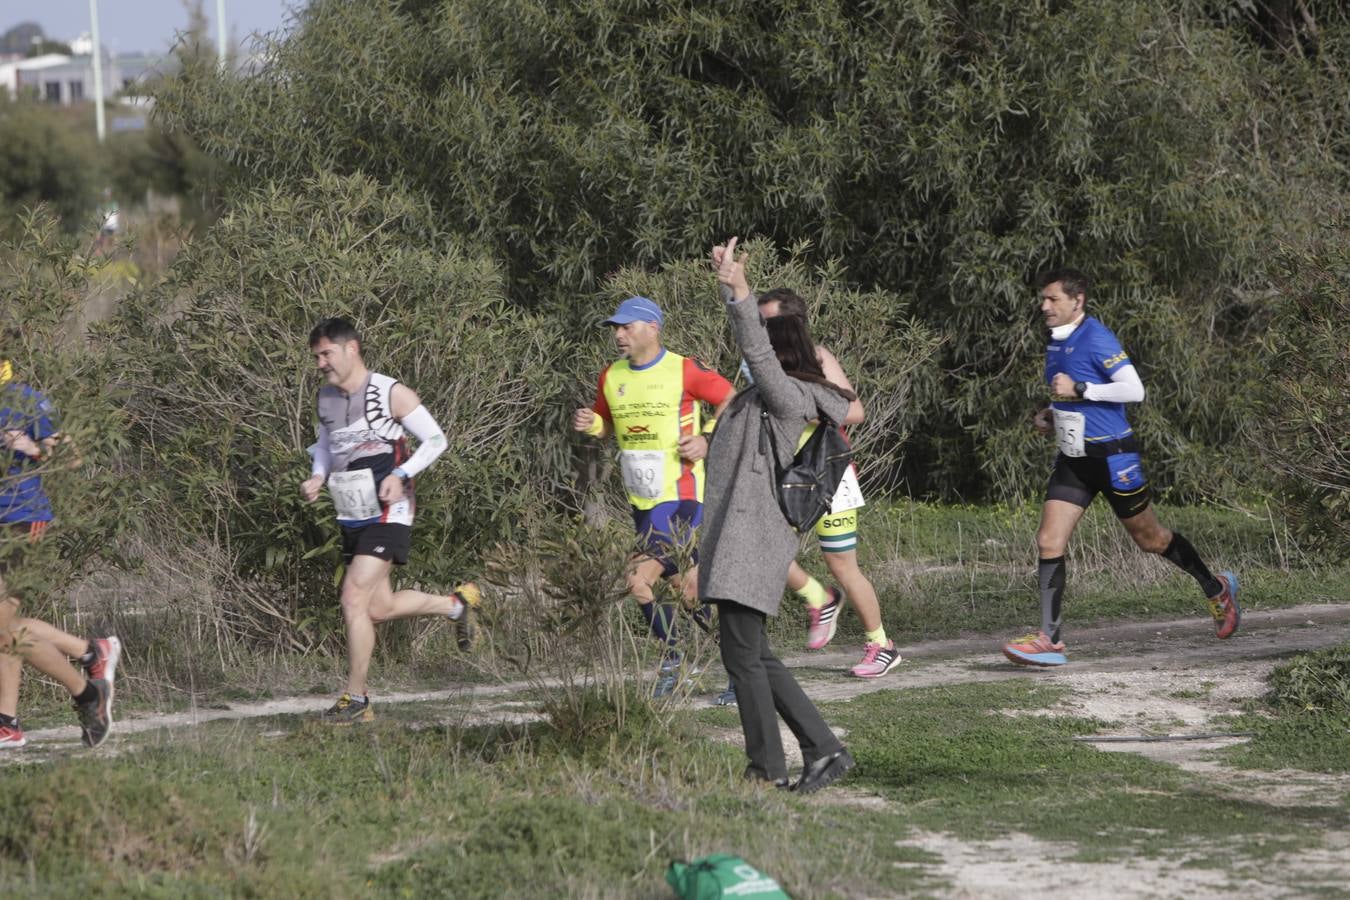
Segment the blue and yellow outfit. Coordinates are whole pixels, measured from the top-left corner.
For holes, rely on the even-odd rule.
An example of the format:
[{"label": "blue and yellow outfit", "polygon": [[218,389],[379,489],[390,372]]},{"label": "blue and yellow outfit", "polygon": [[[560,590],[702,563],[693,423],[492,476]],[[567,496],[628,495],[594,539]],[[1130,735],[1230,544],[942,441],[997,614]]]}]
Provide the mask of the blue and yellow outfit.
[{"label": "blue and yellow outfit", "polygon": [[[1141,513],[1150,503],[1150,494],[1136,439],[1121,402],[1079,399],[1053,401],[1051,405],[1060,452],[1051,475],[1047,497],[1086,507],[1097,493],[1104,493],[1117,516],[1122,519]],[[1045,378],[1047,385],[1061,372],[1077,383],[1100,384],[1110,382],[1114,373],[1132,363],[1114,333],[1097,319],[1088,316],[1062,340],[1052,339],[1047,348]]]}]

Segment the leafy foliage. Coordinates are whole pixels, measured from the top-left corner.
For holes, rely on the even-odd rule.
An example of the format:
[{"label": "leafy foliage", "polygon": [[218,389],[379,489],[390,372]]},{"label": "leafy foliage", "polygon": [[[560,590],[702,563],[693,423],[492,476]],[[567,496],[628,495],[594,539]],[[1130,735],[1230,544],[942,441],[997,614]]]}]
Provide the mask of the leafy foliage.
[{"label": "leafy foliage", "polygon": [[1262,346],[1267,368],[1262,414],[1252,423],[1251,439],[1269,472],[1276,472],[1285,507],[1298,533],[1309,546],[1319,546],[1343,557],[1350,554],[1350,354],[1344,327],[1350,319],[1350,219],[1327,228],[1320,239],[1304,247],[1287,247],[1278,260],[1283,275],[1278,315]]},{"label": "leafy foliage", "polygon": [[468,254],[438,228],[427,207],[361,177],[323,176],[291,192],[270,185],[249,195],[178,258],[169,281],[128,301],[103,335],[126,355],[119,380],[134,418],[147,476],[167,518],[189,533],[220,543],[247,578],[266,577],[284,588],[288,619],[306,621],[303,610],[315,602],[326,616],[336,616],[330,593],[339,537],[327,501],[311,507],[299,500],[298,485],[309,474],[305,448],[313,439],[316,388],[306,341],[311,326],[326,315],[349,315],[364,330],[366,363],[409,384],[436,414],[449,439],[449,450],[419,481],[416,544],[419,576],[449,588],[483,541],[509,534],[559,481],[556,455],[538,446],[533,430],[561,417],[546,400],[555,393],[557,347],[530,316],[504,303],[493,263]]},{"label": "leafy foliage", "polygon": [[[1244,27],[1229,27],[1206,6],[1125,0],[1108,3],[932,2],[905,4],[806,2],[637,3],[630,0],[312,3],[266,67],[241,82],[198,68],[159,91],[159,115],[233,167],[240,184],[358,172],[424,197],[443,221],[502,260],[506,294],[519,304],[566,309],[618,269],[698,256],[714,237],[760,235],[777,247],[803,247],[808,266],[840,260],[856,284],[915,297],[912,313],[944,336],[941,387],[917,398],[927,426],[912,442],[907,470],[912,492],[1004,497],[1039,489],[1044,450],[1024,421],[1036,399],[1040,341],[1028,281],[1041,267],[1070,261],[1098,276],[1097,310],[1120,334],[1154,394],[1141,417],[1155,481],[1191,496],[1229,486],[1229,443],[1248,410],[1240,403],[1213,404],[1206,384],[1243,382],[1235,352],[1264,327],[1265,249],[1336,195],[1307,189],[1338,177],[1336,67],[1259,51]],[[1330,28],[1319,38],[1324,60],[1338,59],[1343,37]]]},{"label": "leafy foliage", "polygon": [[126,478],[127,423],[113,379],[117,361],[86,344],[73,328],[95,271],[47,209],[41,208],[17,218],[16,238],[0,243],[0,280],[7,286],[3,344],[0,356],[13,362],[15,379],[41,391],[55,407],[57,426],[66,439],[38,469],[57,520],[45,541],[33,546],[7,530],[0,545],[0,557],[22,551],[25,563],[22,572],[6,574],[11,586],[38,614],[78,575],[94,564],[116,559],[118,536],[126,532],[144,512],[141,499]]},{"label": "leafy foliage", "polygon": [[17,216],[22,210],[44,204],[72,229],[92,218],[97,197],[97,146],[91,129],[81,127],[66,110],[54,110],[34,102],[11,101],[6,91],[0,92],[0,161],[0,236],[9,231],[11,239],[17,239]]}]

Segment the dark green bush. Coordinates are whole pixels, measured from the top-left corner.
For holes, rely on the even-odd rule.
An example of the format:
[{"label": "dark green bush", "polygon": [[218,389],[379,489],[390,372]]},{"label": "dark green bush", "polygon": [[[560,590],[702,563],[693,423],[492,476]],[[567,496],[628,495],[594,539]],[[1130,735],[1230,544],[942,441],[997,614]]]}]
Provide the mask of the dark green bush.
[{"label": "dark green bush", "polygon": [[180,254],[166,283],[130,298],[102,334],[123,365],[118,378],[132,415],[144,476],[167,524],[221,545],[245,578],[274,580],[288,622],[337,623],[332,594],[338,535],[327,500],[309,507],[299,500],[298,485],[309,473],[305,447],[314,440],[314,399],[319,383],[306,342],[312,325],[325,315],[349,315],[364,330],[366,362],[412,386],[448,434],[449,450],[418,482],[417,578],[448,589],[487,542],[510,535],[546,495],[564,486],[566,446],[537,436],[558,432],[564,413],[554,405],[561,347],[535,318],[505,303],[494,263],[461,250],[424,205],[362,177],[325,176],[285,190],[274,186],[256,190]]},{"label": "dark green bush", "polygon": [[[567,322],[610,272],[699,256],[715,237],[760,235],[814,267],[840,260],[854,284],[914,298],[908,311],[942,336],[943,380],[911,399],[925,426],[908,447],[910,491],[976,499],[1039,491],[1045,450],[1024,422],[1037,398],[1041,337],[1029,280],[1041,267],[1072,262],[1101,282],[1095,309],[1122,337],[1152,394],[1138,416],[1155,482],[1190,499],[1234,488],[1233,438],[1249,413],[1251,371],[1240,359],[1267,322],[1268,249],[1344,194],[1343,34],[1331,25],[1320,32],[1317,59],[1263,50],[1242,22],[1202,4],[1123,0],[1042,5],[1000,0],[895,4],[789,0],[680,3],[609,0],[564,4],[525,0],[379,0],[362,4],[318,0],[260,70],[241,80],[194,66],[159,91],[159,116],[227,164],[239,185],[356,173],[423,198],[441,222],[501,261],[506,295],[519,305],[559,309]],[[839,310],[854,331],[876,326],[876,320]],[[1214,384],[1235,386],[1222,403],[1212,402]]]},{"label": "dark green bush", "polygon": [[1275,487],[1297,534],[1308,547],[1316,547],[1342,559],[1350,554],[1350,344],[1345,333],[1350,311],[1350,220],[1342,220],[1305,247],[1286,247],[1277,260],[1282,275],[1278,315],[1262,344],[1261,412],[1250,424],[1249,437],[1265,466],[1261,474],[1275,474]]},{"label": "dark green bush", "polygon": [[24,209],[46,204],[68,230],[88,227],[96,231],[96,209],[99,199],[101,168],[98,148],[92,128],[80,122],[72,110],[58,109],[33,101],[11,101],[7,91],[0,90],[0,193],[0,235],[20,240],[21,225],[17,217]]},{"label": "dark green bush", "polygon": [[22,549],[25,561],[23,584],[13,584],[34,614],[42,615],[54,603],[64,604],[63,591],[77,575],[118,560],[118,538],[150,514],[145,499],[127,476],[128,425],[114,377],[119,361],[90,346],[75,329],[95,271],[79,253],[77,242],[63,231],[57,218],[44,208],[16,217],[13,240],[0,240],[0,284],[4,285],[5,303],[0,322],[0,358],[12,360],[16,379],[42,391],[57,410],[57,425],[68,440],[40,470],[56,518],[46,540],[35,546],[6,530],[0,543],[0,557]]}]

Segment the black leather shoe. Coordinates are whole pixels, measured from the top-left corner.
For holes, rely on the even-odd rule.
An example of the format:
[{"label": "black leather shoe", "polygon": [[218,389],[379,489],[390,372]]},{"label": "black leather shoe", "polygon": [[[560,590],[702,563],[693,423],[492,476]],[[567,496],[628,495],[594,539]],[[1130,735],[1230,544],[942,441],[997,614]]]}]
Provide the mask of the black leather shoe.
[{"label": "black leather shoe", "polygon": [[855,760],[846,748],[842,748],[837,752],[818,758],[805,767],[799,781],[790,789],[800,793],[811,793],[825,787],[841,777],[855,765]]}]

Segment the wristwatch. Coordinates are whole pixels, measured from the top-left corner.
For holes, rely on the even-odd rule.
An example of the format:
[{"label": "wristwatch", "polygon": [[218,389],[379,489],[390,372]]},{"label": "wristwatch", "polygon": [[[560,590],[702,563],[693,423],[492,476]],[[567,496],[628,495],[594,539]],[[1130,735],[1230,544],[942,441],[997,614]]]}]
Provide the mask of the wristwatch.
[{"label": "wristwatch", "polygon": [[1085,393],[1088,386],[1086,382],[1080,381],[1076,381],[1073,386],[1076,394],[1081,398],[1085,399]]},{"label": "wristwatch", "polygon": [[398,476],[405,487],[411,479],[410,475],[400,468],[396,468],[392,474]]}]

